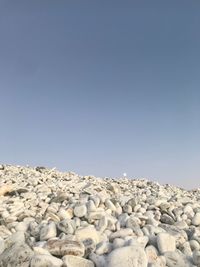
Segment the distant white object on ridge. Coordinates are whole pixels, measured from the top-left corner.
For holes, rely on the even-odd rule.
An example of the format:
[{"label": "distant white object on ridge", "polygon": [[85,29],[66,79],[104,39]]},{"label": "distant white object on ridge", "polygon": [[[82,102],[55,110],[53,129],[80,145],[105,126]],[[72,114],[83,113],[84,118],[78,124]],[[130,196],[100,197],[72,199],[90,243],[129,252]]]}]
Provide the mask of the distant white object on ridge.
[{"label": "distant white object on ridge", "polygon": [[123,173],[123,176],[126,177],[127,177],[127,173]]}]

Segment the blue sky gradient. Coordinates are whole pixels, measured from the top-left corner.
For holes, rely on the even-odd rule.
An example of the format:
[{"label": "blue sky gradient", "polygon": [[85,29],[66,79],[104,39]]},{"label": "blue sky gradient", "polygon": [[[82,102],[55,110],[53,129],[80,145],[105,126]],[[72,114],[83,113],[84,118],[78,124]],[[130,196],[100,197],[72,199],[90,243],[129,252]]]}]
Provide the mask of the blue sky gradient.
[{"label": "blue sky gradient", "polygon": [[10,164],[55,166],[62,171],[73,170],[83,175],[90,174],[102,176],[120,177],[124,171],[131,177],[136,178],[143,177],[163,183],[169,183],[188,188],[199,187],[200,161],[200,33],[199,1],[89,1],[53,1],[49,0],[37,1],[14,1],[0,0],[0,111],[1,116],[0,139],[0,162]]}]

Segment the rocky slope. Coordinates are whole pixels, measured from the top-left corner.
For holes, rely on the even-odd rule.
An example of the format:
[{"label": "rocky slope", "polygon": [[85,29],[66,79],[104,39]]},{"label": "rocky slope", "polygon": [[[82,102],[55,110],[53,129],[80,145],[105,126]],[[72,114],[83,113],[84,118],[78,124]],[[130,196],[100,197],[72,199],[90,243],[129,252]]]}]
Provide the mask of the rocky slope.
[{"label": "rocky slope", "polygon": [[54,169],[22,167],[18,166],[0,165],[0,267],[85,267],[184,267],[200,266],[200,190],[188,191],[167,185],[163,185],[145,180],[113,179],[102,179],[91,176],[80,176],[72,172],[62,173]]}]

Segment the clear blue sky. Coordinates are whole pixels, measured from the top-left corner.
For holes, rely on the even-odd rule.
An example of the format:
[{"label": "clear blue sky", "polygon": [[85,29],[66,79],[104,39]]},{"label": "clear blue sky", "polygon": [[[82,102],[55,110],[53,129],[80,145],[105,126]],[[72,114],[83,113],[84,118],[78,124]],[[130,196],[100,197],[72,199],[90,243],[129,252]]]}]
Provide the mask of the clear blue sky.
[{"label": "clear blue sky", "polygon": [[10,164],[55,166],[61,170],[73,170],[83,175],[90,174],[101,176],[120,177],[124,171],[131,177],[143,177],[163,183],[170,183],[189,188],[200,186],[200,37],[200,1],[169,0],[165,1],[65,1],[45,0],[19,1],[0,0],[0,149],[0,162]]}]

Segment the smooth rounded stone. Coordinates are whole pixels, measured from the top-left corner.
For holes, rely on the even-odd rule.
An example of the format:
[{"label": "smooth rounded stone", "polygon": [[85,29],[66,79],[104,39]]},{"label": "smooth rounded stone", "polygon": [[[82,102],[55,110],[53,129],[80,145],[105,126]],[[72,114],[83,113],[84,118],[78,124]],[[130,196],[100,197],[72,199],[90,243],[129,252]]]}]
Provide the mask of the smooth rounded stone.
[{"label": "smooth rounded stone", "polygon": [[169,234],[167,233],[159,233],[157,236],[157,246],[159,250],[160,253],[162,254],[168,251],[175,251],[176,247],[176,245],[175,238]]},{"label": "smooth rounded stone", "polygon": [[57,233],[56,224],[53,222],[51,222],[47,225],[43,226],[40,230],[40,240],[43,241],[56,237]]},{"label": "smooth rounded stone", "polygon": [[0,237],[0,255],[4,250],[5,248],[5,244],[4,239]]},{"label": "smooth rounded stone", "polygon": [[87,211],[90,212],[96,211],[96,207],[97,208],[93,200],[89,200],[86,205],[87,205]]},{"label": "smooth rounded stone", "polygon": [[104,232],[106,229],[108,225],[108,220],[106,216],[104,216],[99,220],[98,225],[98,229],[100,232]]},{"label": "smooth rounded stone", "polygon": [[159,227],[165,230],[166,232],[174,237],[176,241],[176,245],[178,246],[184,243],[188,240],[188,237],[185,231],[180,229],[177,227],[173,225],[161,224],[159,224]]},{"label": "smooth rounded stone", "polygon": [[147,257],[148,263],[155,263],[155,262],[158,257],[158,251],[154,246],[150,245],[145,248],[145,252]]},{"label": "smooth rounded stone", "polygon": [[102,217],[106,215],[105,211],[102,209],[98,208],[96,211],[88,213],[88,216],[87,217],[90,222],[92,222],[94,220],[98,220],[102,218]]},{"label": "smooth rounded stone", "polygon": [[107,254],[105,253],[110,253],[112,249],[112,245],[107,241],[103,241],[99,243],[98,243],[96,247],[95,253],[98,255]]},{"label": "smooth rounded stone", "polygon": [[164,215],[161,215],[160,221],[163,223],[172,225],[176,222],[175,221],[172,217],[167,214],[162,214]]},{"label": "smooth rounded stone", "polygon": [[85,216],[87,213],[87,208],[85,204],[77,204],[74,208],[74,214],[75,216],[80,218]]},{"label": "smooth rounded stone", "polygon": [[195,267],[187,257],[182,253],[178,250],[174,251],[164,253],[164,258],[165,256],[167,266],[170,267],[184,267],[182,266],[187,267]]},{"label": "smooth rounded stone", "polygon": [[83,243],[80,242],[75,240],[70,240],[66,239],[64,240],[48,240],[45,246],[45,250],[46,248],[52,255],[57,256],[73,255],[76,256],[83,256],[85,252],[85,248],[83,244]]},{"label": "smooth rounded stone", "polygon": [[39,247],[35,246],[34,248],[33,246],[33,250],[35,254],[40,254],[45,255],[43,254],[47,255],[45,254],[50,255],[51,255],[49,251],[41,247]]},{"label": "smooth rounded stone", "polygon": [[141,224],[141,220],[137,217],[137,214],[133,214],[135,215],[131,215],[127,218],[126,222],[125,226],[126,224],[126,228],[129,224],[131,229],[131,226],[137,226]]},{"label": "smooth rounded stone", "polygon": [[180,229],[187,229],[188,227],[187,223],[183,220],[177,222],[175,222],[174,225],[175,226],[179,228]]},{"label": "smooth rounded stone", "polygon": [[71,208],[69,208],[65,210],[64,208],[60,208],[57,214],[57,216],[61,219],[59,220],[72,219],[73,215],[74,215],[73,213],[73,209]]},{"label": "smooth rounded stone", "polygon": [[59,267],[63,266],[63,262],[62,260],[51,255],[45,254],[37,254],[33,256],[30,263],[30,267]]},{"label": "smooth rounded stone", "polygon": [[199,226],[200,224],[200,212],[196,213],[192,220],[192,224],[196,226]]},{"label": "smooth rounded stone", "polygon": [[17,223],[17,225],[15,226],[15,230],[18,231],[26,232],[29,226],[29,223],[25,222],[21,222]]},{"label": "smooth rounded stone", "polygon": [[130,246],[126,247],[118,248],[114,250],[108,255],[107,262],[107,267],[147,267],[147,258],[145,253],[143,249],[139,247],[135,246]]},{"label": "smooth rounded stone", "polygon": [[183,212],[186,213],[193,213],[193,209],[190,204],[189,204],[185,205],[185,207],[183,208]]},{"label": "smooth rounded stone", "polygon": [[97,255],[97,254],[93,252],[89,255],[89,259],[95,264],[95,267],[104,267],[108,266],[106,264],[106,257],[103,255]]},{"label": "smooth rounded stone", "polygon": [[83,240],[83,244],[85,248],[85,255],[83,256],[88,257],[89,254],[95,251],[96,247],[96,245],[93,239],[89,238]]},{"label": "smooth rounded stone", "polygon": [[127,204],[130,205],[134,210],[134,208],[138,203],[139,202],[138,198],[132,198],[128,200]]},{"label": "smooth rounded stone", "polygon": [[83,241],[86,239],[91,238],[94,242],[95,244],[99,243],[99,234],[101,233],[97,232],[97,231],[93,225],[89,225],[89,226],[84,227],[77,229],[76,228],[75,235],[76,236],[78,240]]},{"label": "smooth rounded stone", "polygon": [[123,238],[127,236],[132,236],[133,234],[133,230],[129,228],[126,228],[122,229],[111,234],[109,238],[110,238],[111,241],[115,239],[116,238]]},{"label": "smooth rounded stone", "polygon": [[73,221],[69,219],[64,219],[66,220],[63,220],[57,224],[57,228],[62,232],[63,232],[67,234],[73,234],[75,230],[76,226],[74,222],[75,221]]},{"label": "smooth rounded stone", "polygon": [[68,255],[67,255],[62,258],[62,259],[66,267],[94,267],[94,263],[90,260],[76,256]]},{"label": "smooth rounded stone", "polygon": [[89,197],[89,200],[92,200],[94,203],[96,207],[97,208],[98,208],[101,202],[101,201],[100,197],[96,195],[93,195]]},{"label": "smooth rounded stone", "polygon": [[115,238],[113,242],[113,249],[119,248],[125,246],[125,240],[121,238]]},{"label": "smooth rounded stone", "polygon": [[105,206],[112,211],[116,211],[116,208],[112,201],[110,199],[106,199],[105,202]]},{"label": "smooth rounded stone", "polygon": [[20,243],[15,243],[17,244],[12,245],[6,249],[4,251],[0,256],[0,266],[3,267],[9,267],[7,266],[14,267],[20,267],[24,266],[28,267],[29,266],[29,262],[33,255],[33,252],[28,245]]},{"label": "smooth rounded stone", "polygon": [[200,250],[200,244],[195,240],[191,240],[189,241],[190,245],[192,251],[196,250]]},{"label": "smooth rounded stone", "polygon": [[[81,220],[80,223],[80,227],[78,228],[85,227],[86,227],[90,225],[87,221],[85,221]],[[79,217],[74,217],[77,218]]]},{"label": "smooth rounded stone", "polygon": [[200,251],[194,251],[193,254],[193,263],[198,267],[200,267]]},{"label": "smooth rounded stone", "polygon": [[129,219],[129,215],[127,213],[123,213],[119,215],[118,220],[120,222],[120,226],[123,227],[127,226],[126,225],[127,220]]},{"label": "smooth rounded stone", "polygon": [[182,253],[187,256],[191,256],[192,255],[192,251],[190,245],[190,244],[188,241],[184,243],[180,246],[179,247],[179,251],[180,249]]}]

